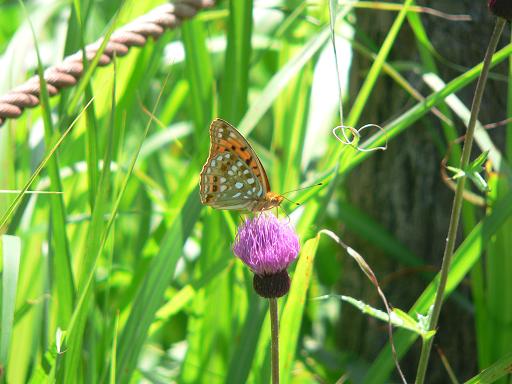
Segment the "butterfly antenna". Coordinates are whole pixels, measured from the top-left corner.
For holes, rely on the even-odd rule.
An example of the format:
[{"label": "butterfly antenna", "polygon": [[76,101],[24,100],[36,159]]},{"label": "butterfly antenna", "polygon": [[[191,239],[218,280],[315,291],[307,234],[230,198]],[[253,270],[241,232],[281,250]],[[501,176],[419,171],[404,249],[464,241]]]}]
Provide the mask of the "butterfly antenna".
[{"label": "butterfly antenna", "polygon": [[296,206],[300,206],[301,204],[290,199],[283,195],[280,196],[282,197],[286,200],[296,205]]},{"label": "butterfly antenna", "polygon": [[[286,199],[290,201],[292,201],[283,196],[289,193],[296,192],[301,190],[308,189],[314,187],[323,185],[323,183],[321,182],[316,184],[304,187],[292,190],[286,192],[281,195],[282,196]],[[296,204],[299,205],[301,204]]]}]

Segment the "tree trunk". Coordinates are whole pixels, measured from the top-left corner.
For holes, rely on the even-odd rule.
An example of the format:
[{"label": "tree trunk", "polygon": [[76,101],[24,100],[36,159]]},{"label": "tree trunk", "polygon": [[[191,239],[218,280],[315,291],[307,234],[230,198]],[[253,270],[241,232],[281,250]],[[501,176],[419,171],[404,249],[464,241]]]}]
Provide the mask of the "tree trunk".
[{"label": "tree trunk", "polygon": [[[446,143],[439,120],[430,113],[399,137],[389,143],[387,151],[375,153],[351,173],[347,183],[351,203],[370,216],[423,260],[431,272],[439,271],[446,238],[453,194],[441,180],[440,163],[444,155],[435,144],[436,140]],[[473,22],[451,21],[427,15],[421,17],[430,39],[437,52],[449,62],[468,68],[482,61],[494,24],[494,19],[487,10],[486,1],[462,0],[457,1],[425,0],[416,3],[453,14],[470,14]],[[443,351],[460,380],[467,379],[478,372],[473,314],[457,300],[449,299],[443,308],[435,342]],[[427,281],[421,278],[418,270],[408,270],[353,233],[349,233],[351,244],[364,255],[382,282],[388,282],[382,287],[392,304],[407,311],[426,286]],[[387,340],[386,327],[344,305],[341,329],[342,347],[352,351],[368,361],[372,361]],[[381,76],[360,120],[359,126],[370,123],[383,125],[418,102],[387,76]],[[363,31],[380,47],[397,13],[362,9],[357,11],[357,28]],[[480,120],[484,123],[500,121],[506,117],[506,82],[490,78],[485,95],[494,95],[484,98]],[[345,274],[341,291],[382,307],[372,287],[351,260],[344,259]],[[395,61],[421,63],[413,33],[406,21],[387,61],[391,64]],[[372,63],[355,53],[351,74],[351,100],[353,101]],[[447,383],[449,379],[434,348],[429,366],[427,383]],[[411,383],[415,375],[420,349],[419,340],[401,363],[408,379]],[[461,74],[460,70],[437,60],[440,75],[446,82]],[[432,93],[417,73],[401,72],[425,96]],[[457,94],[469,108],[472,100],[475,82]],[[488,132],[497,144],[504,141],[495,139],[503,136],[504,129]],[[470,299],[469,284],[462,284],[457,292]],[[454,117],[459,135],[463,135],[465,128],[458,118]],[[506,64],[493,69],[493,73],[506,74]]]}]

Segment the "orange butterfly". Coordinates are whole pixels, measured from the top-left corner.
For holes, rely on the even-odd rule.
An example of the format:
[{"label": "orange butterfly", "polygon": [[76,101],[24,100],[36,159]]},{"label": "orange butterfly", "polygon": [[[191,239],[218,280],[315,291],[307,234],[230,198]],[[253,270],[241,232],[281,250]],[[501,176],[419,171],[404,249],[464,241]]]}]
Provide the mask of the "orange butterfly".
[{"label": "orange butterfly", "polygon": [[200,176],[200,194],[201,202],[214,208],[255,212],[263,211],[279,206],[283,200],[283,196],[270,191],[270,185],[264,167],[253,149],[244,137],[231,124],[217,117],[210,125],[210,148],[208,158],[202,169]]}]

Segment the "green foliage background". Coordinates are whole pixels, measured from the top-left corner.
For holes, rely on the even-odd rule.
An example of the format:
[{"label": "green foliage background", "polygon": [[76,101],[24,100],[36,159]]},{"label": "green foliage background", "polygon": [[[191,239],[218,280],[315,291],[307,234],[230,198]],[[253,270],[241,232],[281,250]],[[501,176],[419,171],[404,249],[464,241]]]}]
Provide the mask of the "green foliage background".
[{"label": "green foliage background", "polygon": [[[269,322],[266,302],[252,293],[250,272],[232,257],[231,247],[240,215],[203,208],[198,198],[198,175],[208,154],[208,124],[217,115],[235,124],[251,141],[267,169],[274,192],[282,192],[323,181],[322,187],[308,189],[289,196],[304,204],[296,210],[293,204],[283,204],[301,238],[302,249],[298,263],[292,267],[292,290],[281,301],[281,374],[283,383],[334,382],[346,375],[351,382],[384,383],[396,373],[388,344],[372,362],[340,349],[335,330],[341,314],[339,299],[311,300],[325,294],[343,294],[332,289],[343,276],[339,255],[344,255],[339,245],[317,234],[320,228],[339,229],[342,225],[367,240],[404,266],[416,266],[422,262],[377,223],[345,201],[345,175],[373,154],[344,146],[331,135],[331,128],[339,124],[336,100],[326,100],[320,74],[330,70],[335,83],[335,73],[320,57],[331,52],[328,1],[310,2],[288,0],[274,6],[256,3],[254,23],[252,1],[223,2],[161,37],[117,60],[115,66],[90,69],[91,77],[43,104],[0,128],[0,189],[9,190],[63,191],[59,194],[24,195],[3,192],[0,196],[0,216],[2,220],[2,277],[0,359],[4,382],[184,382],[269,383],[270,373]],[[481,370],[502,358],[495,371],[501,373],[512,358],[506,355],[512,345],[511,264],[512,195],[507,177],[490,177],[489,208],[483,213],[468,204],[464,213],[465,239],[457,249],[446,294],[451,294],[469,273],[471,277],[477,350],[464,352],[477,354]],[[155,7],[160,1],[122,1],[98,2],[77,0],[73,2],[26,3],[44,67]],[[405,0],[383,44],[372,50],[370,42],[359,41],[352,5],[339,5],[336,32],[349,40],[344,53],[356,48],[374,58],[355,100],[347,100],[346,125],[361,126],[360,116],[379,76],[390,75],[413,98],[414,89],[386,59],[404,25],[409,25],[417,42],[424,72],[437,73],[436,62],[420,17],[406,8],[415,2]],[[1,89],[3,93],[38,71],[38,60],[24,9],[14,1],[0,5]],[[446,82],[440,81],[439,89],[388,123],[382,131],[366,138],[366,146],[393,145],[393,139],[426,117],[435,105],[448,116],[464,117],[464,109],[444,105],[444,99],[475,81],[481,68],[477,66]],[[436,281],[434,277],[412,308],[401,308],[415,318],[417,313],[425,313],[433,302]],[[402,329],[394,337],[400,356],[411,348],[419,335]],[[444,144],[458,136],[453,124],[444,121]],[[508,59],[512,45],[505,46],[494,56],[495,65]],[[512,152],[512,135],[508,135],[503,158],[504,169]],[[460,148],[452,149],[453,166],[457,164]],[[143,107],[153,111],[156,122],[151,122]],[[489,157],[501,154],[493,146]]]}]

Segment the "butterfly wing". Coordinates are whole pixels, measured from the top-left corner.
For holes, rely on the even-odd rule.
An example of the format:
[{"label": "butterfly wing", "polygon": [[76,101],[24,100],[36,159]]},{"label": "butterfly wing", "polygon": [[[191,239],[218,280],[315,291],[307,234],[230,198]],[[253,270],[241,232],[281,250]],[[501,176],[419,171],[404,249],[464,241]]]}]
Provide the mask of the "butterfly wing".
[{"label": "butterfly wing", "polygon": [[201,172],[200,193],[202,203],[220,209],[227,209],[252,211],[257,204],[270,190],[268,179],[260,160],[248,142],[232,125],[221,119],[217,118],[210,124],[210,147],[209,156]]}]

